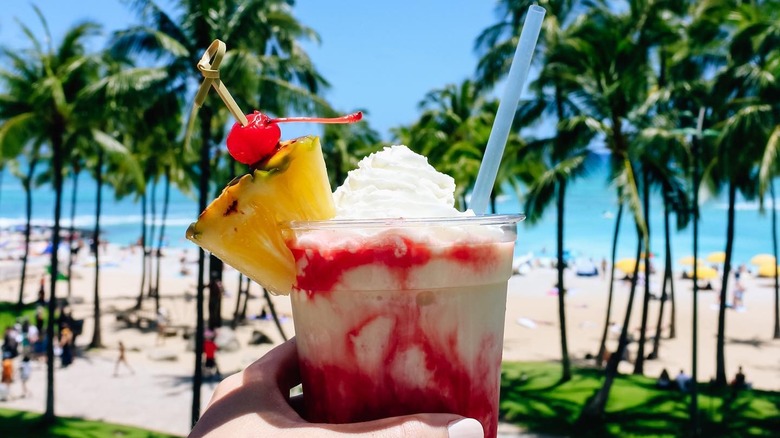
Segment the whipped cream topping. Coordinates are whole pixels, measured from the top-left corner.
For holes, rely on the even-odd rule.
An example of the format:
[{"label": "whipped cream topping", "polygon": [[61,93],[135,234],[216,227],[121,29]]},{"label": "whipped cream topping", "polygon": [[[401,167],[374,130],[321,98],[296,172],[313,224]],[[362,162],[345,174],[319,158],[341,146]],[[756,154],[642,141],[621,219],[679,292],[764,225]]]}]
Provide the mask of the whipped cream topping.
[{"label": "whipped cream topping", "polygon": [[385,148],[362,159],[358,164],[358,168],[349,172],[345,181],[333,194],[337,212],[336,219],[405,218],[430,217],[451,217],[465,215],[454,208],[454,199],[455,183],[453,178],[434,169],[423,156],[413,152],[405,145],[396,145]]}]

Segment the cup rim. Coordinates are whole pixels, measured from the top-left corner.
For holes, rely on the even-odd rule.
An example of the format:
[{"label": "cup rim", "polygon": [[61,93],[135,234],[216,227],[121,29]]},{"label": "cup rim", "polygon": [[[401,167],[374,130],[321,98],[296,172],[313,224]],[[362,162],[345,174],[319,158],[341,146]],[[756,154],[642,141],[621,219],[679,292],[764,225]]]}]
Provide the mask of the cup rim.
[{"label": "cup rim", "polygon": [[406,218],[383,218],[337,219],[310,221],[291,221],[287,223],[287,227],[293,230],[322,229],[367,228],[392,227],[417,227],[444,226],[483,226],[512,225],[524,220],[527,215],[520,213],[516,214],[495,214],[471,216]]}]

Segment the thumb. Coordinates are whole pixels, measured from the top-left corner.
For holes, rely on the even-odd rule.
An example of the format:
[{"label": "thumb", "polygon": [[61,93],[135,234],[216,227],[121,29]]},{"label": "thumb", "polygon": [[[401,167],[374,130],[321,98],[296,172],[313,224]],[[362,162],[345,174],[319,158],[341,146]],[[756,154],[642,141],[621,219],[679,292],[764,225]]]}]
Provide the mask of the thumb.
[{"label": "thumb", "polygon": [[452,414],[416,414],[407,416],[394,417],[359,423],[333,425],[338,432],[364,434],[379,438],[399,438],[414,437],[437,438],[484,438],[483,426],[477,420]]}]

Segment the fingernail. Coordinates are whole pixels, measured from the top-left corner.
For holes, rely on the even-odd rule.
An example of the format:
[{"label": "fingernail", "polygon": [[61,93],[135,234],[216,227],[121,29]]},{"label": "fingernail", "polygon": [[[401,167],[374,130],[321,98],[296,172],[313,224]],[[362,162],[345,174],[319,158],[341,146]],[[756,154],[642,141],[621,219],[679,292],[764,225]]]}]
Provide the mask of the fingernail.
[{"label": "fingernail", "polygon": [[448,424],[447,429],[449,438],[484,438],[484,434],[482,426],[477,420],[469,418],[458,420]]}]

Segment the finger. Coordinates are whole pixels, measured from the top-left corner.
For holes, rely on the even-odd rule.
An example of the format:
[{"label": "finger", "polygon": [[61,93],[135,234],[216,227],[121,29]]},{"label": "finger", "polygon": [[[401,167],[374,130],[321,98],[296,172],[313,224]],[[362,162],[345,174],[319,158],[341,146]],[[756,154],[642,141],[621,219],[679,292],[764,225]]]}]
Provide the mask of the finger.
[{"label": "finger", "polygon": [[333,425],[329,427],[332,431],[348,434],[363,434],[374,437],[383,438],[423,437],[438,438],[484,438],[483,426],[476,420],[452,414],[416,414],[408,416],[395,417],[359,423]]}]

